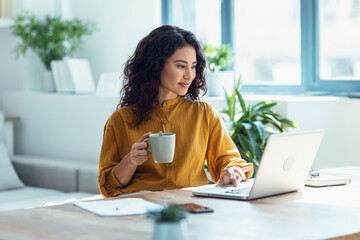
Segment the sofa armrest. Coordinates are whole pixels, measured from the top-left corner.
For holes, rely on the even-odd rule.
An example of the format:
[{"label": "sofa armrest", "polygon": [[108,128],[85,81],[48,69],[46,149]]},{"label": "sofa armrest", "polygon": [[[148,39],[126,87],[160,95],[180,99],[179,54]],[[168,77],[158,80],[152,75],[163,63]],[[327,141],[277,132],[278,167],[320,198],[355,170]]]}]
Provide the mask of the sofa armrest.
[{"label": "sofa armrest", "polygon": [[14,153],[14,123],[20,120],[20,118],[18,117],[12,117],[6,116],[5,119],[5,145],[7,148],[8,153],[9,155],[13,155]]},{"label": "sofa armrest", "polygon": [[79,189],[77,189],[81,192],[85,192],[97,194],[101,194],[100,193],[98,186],[98,180],[97,182],[98,176],[98,164],[88,164],[90,165],[81,166],[79,169],[78,175],[79,175],[78,181],[79,185]]},{"label": "sofa armrest", "polygon": [[82,162],[71,162],[66,160],[49,158],[17,155],[10,156],[16,171],[19,177],[25,185],[38,187],[55,189],[60,190],[66,192],[74,192],[78,191],[78,169],[82,166],[86,164]]}]

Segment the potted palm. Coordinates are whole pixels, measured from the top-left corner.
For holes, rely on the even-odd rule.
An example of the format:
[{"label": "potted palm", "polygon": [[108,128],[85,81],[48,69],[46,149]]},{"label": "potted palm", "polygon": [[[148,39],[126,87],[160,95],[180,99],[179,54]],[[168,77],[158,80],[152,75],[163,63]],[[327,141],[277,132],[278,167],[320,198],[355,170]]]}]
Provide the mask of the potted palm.
[{"label": "potted palm", "polygon": [[214,46],[206,44],[203,47],[207,63],[208,68],[210,72],[208,73],[207,78],[208,89],[207,96],[214,97],[218,96],[223,97],[224,95],[224,88],[228,90],[232,89],[234,84],[233,85],[234,79],[234,72],[228,69],[232,66],[233,60],[233,56],[232,49],[227,45],[223,45],[219,47]]},{"label": "potted palm", "polygon": [[186,226],[184,221],[187,216],[186,210],[184,207],[177,205],[171,205],[167,206],[164,206],[162,209],[149,211],[147,213],[147,217],[154,220],[155,222],[154,230],[153,235],[153,239],[162,240],[172,239],[175,240],[182,240],[186,239]]},{"label": "potted palm", "polygon": [[13,52],[15,53],[17,58],[21,55],[25,56],[28,49],[32,49],[39,57],[44,65],[46,70],[44,74],[43,85],[45,91],[54,91],[54,84],[51,78],[51,61],[56,60],[62,60],[64,57],[71,56],[74,51],[80,48],[83,43],[83,37],[90,35],[96,30],[96,24],[92,22],[89,22],[76,18],[72,20],[63,20],[59,17],[55,17],[47,16],[43,19],[39,18],[32,14],[27,13],[18,15],[13,19],[13,23],[10,27],[12,30],[12,34],[19,37],[21,41],[16,47]]},{"label": "potted palm", "polygon": [[234,87],[233,91],[230,95],[225,91],[228,108],[221,111],[223,119],[226,123],[230,123],[228,130],[231,137],[238,149],[242,157],[249,162],[253,163],[255,171],[259,165],[268,138],[271,134],[284,132],[289,128],[299,129],[299,124],[293,121],[283,117],[272,109],[280,102],[272,101],[260,101],[254,105],[246,104],[240,92],[241,80],[241,76],[240,76]]}]

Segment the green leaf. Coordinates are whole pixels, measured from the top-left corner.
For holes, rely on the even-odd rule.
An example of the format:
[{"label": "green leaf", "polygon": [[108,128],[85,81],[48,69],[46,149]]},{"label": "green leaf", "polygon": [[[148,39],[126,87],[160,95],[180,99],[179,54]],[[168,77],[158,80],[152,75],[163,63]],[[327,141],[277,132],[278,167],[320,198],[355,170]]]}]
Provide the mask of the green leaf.
[{"label": "green leaf", "polygon": [[233,61],[233,56],[232,49],[227,45],[223,45],[220,47],[213,46],[208,44],[206,44],[202,47],[205,54],[206,60],[210,71],[221,71],[226,70],[232,65]]},{"label": "green leaf", "polygon": [[247,138],[240,134],[237,135],[238,140],[241,145],[241,149],[245,151],[248,151],[251,158],[252,159],[256,159],[255,152],[252,146],[248,140]]},{"label": "green leaf", "polygon": [[228,114],[230,121],[234,121],[234,117],[236,113],[236,102],[234,98],[234,94],[230,96],[225,92],[226,93],[226,97],[225,95],[228,104],[228,108],[229,106],[227,113],[228,111]]},{"label": "green leaf", "polygon": [[274,126],[274,127],[282,132],[283,130],[283,128],[280,122],[271,115],[269,114],[264,114],[264,121],[266,124],[270,124]]},{"label": "green leaf", "polygon": [[252,124],[250,123],[243,122],[242,125],[246,131],[248,139],[249,139],[249,143],[252,145],[253,149],[256,144],[256,133],[254,131]]},{"label": "green leaf", "polygon": [[236,94],[238,98],[240,105],[243,111],[246,111],[246,105],[244,100],[241,94],[238,89],[235,89]]},{"label": "green leaf", "polygon": [[[244,129],[246,130],[247,136],[249,139],[249,143],[250,143],[252,148],[254,151],[254,159],[256,160],[260,160],[262,155],[263,150],[262,148],[263,142],[260,138],[259,136],[259,132],[256,124],[250,123],[243,123]],[[261,129],[260,132],[262,129],[261,127]]]},{"label": "green leaf", "polygon": [[240,154],[242,158],[248,162],[250,162],[254,164],[255,166],[259,166],[259,161],[255,160],[257,159],[252,158],[248,152],[244,152],[241,148],[241,150],[239,149]]},{"label": "green leaf", "polygon": [[228,106],[230,105],[230,99],[229,95],[225,89],[224,87],[225,98]]},{"label": "green leaf", "polygon": [[249,107],[248,107],[244,106],[246,107],[242,110],[243,112],[242,118],[241,116],[242,121],[251,121],[251,119],[249,119],[250,114],[249,113]]},{"label": "green leaf", "polygon": [[252,162],[252,163],[254,162],[252,158],[250,157],[248,152],[244,152],[243,150],[238,148],[240,154],[243,159],[247,162]]},{"label": "green leaf", "polygon": [[241,85],[242,81],[242,75],[240,74],[236,83],[235,82],[234,91],[235,93],[235,89],[236,90],[240,91],[242,84]]},{"label": "green leaf", "polygon": [[263,101],[261,101],[261,102],[253,107],[253,111],[260,112],[270,109],[279,104],[279,102]]},{"label": "green leaf", "polygon": [[278,120],[280,121],[278,122],[282,122],[281,123],[284,127],[288,127],[296,129],[300,129],[300,125],[298,123],[288,119],[283,118]]},{"label": "green leaf", "polygon": [[229,115],[229,110],[225,109],[223,109],[219,112],[221,113],[225,113],[223,114]]},{"label": "green leaf", "polygon": [[258,133],[260,143],[263,145],[265,144],[264,126],[262,122],[260,121],[255,121],[251,122],[251,123],[256,129]]}]

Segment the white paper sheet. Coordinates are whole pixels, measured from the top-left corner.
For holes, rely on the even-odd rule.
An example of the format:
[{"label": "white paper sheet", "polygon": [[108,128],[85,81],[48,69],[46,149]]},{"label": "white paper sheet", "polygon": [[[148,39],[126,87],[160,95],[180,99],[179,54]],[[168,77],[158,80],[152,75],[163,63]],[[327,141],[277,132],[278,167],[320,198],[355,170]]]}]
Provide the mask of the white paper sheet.
[{"label": "white paper sheet", "polygon": [[109,200],[91,201],[79,201],[74,203],[74,205],[101,216],[121,216],[128,215],[145,214],[149,210],[153,210],[161,208],[161,206],[157,204],[144,200],[140,198],[126,198],[124,199]]}]

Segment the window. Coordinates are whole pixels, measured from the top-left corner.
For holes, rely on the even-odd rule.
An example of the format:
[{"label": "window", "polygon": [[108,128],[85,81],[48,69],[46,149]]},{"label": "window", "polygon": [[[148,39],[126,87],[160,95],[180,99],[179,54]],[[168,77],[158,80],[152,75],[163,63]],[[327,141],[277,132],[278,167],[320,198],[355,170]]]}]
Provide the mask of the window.
[{"label": "window", "polygon": [[214,45],[221,45],[221,0],[174,0],[166,1],[166,0],[162,3],[168,8],[167,15],[167,19],[163,19],[163,23],[178,26],[191,31],[197,36],[200,42],[204,43],[208,43]]},{"label": "window", "polygon": [[276,0],[272,1],[262,0],[238,0],[234,2],[234,30],[235,34],[234,47],[236,59],[235,65],[237,72],[241,73],[244,84],[279,85],[301,85],[301,66],[300,61],[301,53],[300,20],[300,0]]},{"label": "window", "polygon": [[319,0],[319,54],[320,58],[319,63],[320,70],[319,71],[320,80],[360,80],[360,48],[358,46],[360,39],[360,33],[356,30],[360,28],[360,16],[358,15],[359,5],[358,7],[359,1],[349,0]]},{"label": "window", "polygon": [[172,16],[169,20],[164,22],[180,26],[194,32],[202,42],[220,45],[220,43],[232,45],[235,55],[235,62],[234,67],[236,75],[242,74],[243,84],[242,91],[258,93],[300,93],[306,91],[320,91],[325,93],[350,95],[355,92],[360,91],[360,49],[357,45],[360,41],[360,0],[234,0],[162,0],[164,6],[168,6],[168,14]]}]

